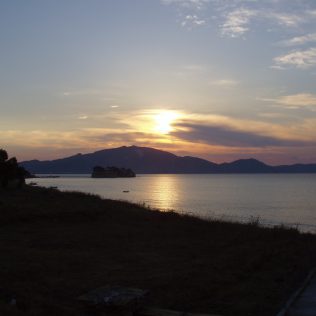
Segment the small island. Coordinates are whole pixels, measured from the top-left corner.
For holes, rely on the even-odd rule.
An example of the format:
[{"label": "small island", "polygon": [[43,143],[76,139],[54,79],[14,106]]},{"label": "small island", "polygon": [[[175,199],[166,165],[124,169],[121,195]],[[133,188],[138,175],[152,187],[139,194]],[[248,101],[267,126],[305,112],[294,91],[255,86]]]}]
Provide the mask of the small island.
[{"label": "small island", "polygon": [[135,172],[128,168],[121,168],[115,167],[113,166],[104,168],[104,167],[99,166],[95,166],[93,169],[91,176],[93,178],[107,178],[132,177],[136,177],[136,176]]}]

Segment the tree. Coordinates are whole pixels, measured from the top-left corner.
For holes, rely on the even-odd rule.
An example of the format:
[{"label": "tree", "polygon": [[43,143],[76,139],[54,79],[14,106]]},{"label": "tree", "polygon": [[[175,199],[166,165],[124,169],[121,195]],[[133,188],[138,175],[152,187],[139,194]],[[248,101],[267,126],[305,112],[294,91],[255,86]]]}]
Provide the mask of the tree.
[{"label": "tree", "polygon": [[8,159],[8,155],[7,153],[4,149],[0,149],[0,162],[4,162]]},{"label": "tree", "polygon": [[4,149],[0,149],[0,185],[2,188],[6,188],[8,186],[11,181],[16,184],[17,187],[22,187],[25,182],[26,171],[21,167],[19,167],[17,160],[15,157],[8,159],[9,158],[7,153]]}]

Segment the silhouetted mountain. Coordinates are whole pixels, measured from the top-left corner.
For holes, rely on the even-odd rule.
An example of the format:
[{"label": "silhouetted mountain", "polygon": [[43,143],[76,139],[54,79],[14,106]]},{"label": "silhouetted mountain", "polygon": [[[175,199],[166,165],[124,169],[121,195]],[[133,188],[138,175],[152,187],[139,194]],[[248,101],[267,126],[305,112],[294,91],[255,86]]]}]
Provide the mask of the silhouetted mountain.
[{"label": "silhouetted mountain", "polygon": [[270,173],[275,172],[274,167],[270,166],[267,165],[262,162],[252,158],[250,159],[242,159],[229,163],[224,163],[219,165],[219,171],[222,173]]},{"label": "silhouetted mountain", "polygon": [[79,154],[66,158],[48,161],[42,161],[34,160],[22,162],[21,165],[32,173],[40,174],[51,173],[49,174],[62,173],[91,173],[94,166],[100,166],[105,167],[114,165],[120,168],[130,168],[137,173],[184,173],[188,174],[193,173],[316,173],[316,164],[302,164],[278,166],[269,166],[255,159],[243,159],[228,163],[218,164],[199,158],[187,156],[180,157],[168,152],[151,148],[132,146],[128,147],[124,146],[122,147],[102,150],[87,154]]},{"label": "silhouetted mountain", "polygon": [[316,164],[296,164],[292,165],[285,165],[277,166],[276,169],[277,169],[279,173],[316,173]]}]

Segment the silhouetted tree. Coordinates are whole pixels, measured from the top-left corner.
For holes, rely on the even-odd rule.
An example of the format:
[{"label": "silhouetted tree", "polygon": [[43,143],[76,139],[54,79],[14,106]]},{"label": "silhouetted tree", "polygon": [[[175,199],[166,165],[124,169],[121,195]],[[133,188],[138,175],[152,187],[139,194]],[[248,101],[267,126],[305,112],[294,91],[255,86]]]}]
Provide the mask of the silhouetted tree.
[{"label": "silhouetted tree", "polygon": [[6,151],[4,149],[0,149],[0,163],[3,162],[4,162],[8,159],[8,155]]},{"label": "silhouetted tree", "polygon": [[27,171],[23,168],[18,166],[17,158],[13,157],[9,159],[8,160],[8,155],[6,151],[2,149],[0,149],[0,184],[2,188],[6,188],[8,185],[10,181],[15,181],[17,185],[17,187],[22,187],[25,183],[25,176],[27,175]]}]

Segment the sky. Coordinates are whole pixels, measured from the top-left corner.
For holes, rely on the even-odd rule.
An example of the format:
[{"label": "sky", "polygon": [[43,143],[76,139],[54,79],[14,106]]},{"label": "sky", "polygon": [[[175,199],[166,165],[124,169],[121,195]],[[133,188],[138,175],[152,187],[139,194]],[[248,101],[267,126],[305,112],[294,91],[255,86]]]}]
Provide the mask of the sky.
[{"label": "sky", "polygon": [[0,0],[0,145],[20,161],[32,159],[54,159],[109,148],[134,145],[152,147],[181,155],[197,156],[216,162],[232,161],[241,158],[256,158],[270,164],[316,163],[316,0],[310,0],[50,0]]}]

